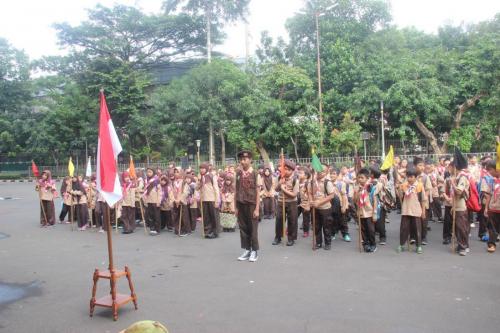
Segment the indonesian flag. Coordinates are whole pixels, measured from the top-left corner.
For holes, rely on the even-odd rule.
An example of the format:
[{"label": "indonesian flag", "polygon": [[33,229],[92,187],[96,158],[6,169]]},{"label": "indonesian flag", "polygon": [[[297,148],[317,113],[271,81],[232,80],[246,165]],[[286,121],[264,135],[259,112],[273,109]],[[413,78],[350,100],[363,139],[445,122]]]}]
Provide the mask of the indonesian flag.
[{"label": "indonesian flag", "polygon": [[101,89],[100,96],[100,106],[99,129],[96,174],[97,188],[109,206],[112,206],[121,199],[122,195],[117,166],[117,158],[122,149],[109,113],[103,91]]}]

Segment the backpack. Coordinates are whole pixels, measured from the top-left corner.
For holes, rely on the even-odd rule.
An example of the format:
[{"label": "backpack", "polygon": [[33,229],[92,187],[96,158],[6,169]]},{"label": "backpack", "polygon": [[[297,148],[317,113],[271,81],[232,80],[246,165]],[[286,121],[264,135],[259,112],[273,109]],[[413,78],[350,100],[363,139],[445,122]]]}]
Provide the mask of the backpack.
[{"label": "backpack", "polygon": [[[340,199],[338,195],[335,195],[331,201],[332,211],[332,213],[336,215],[340,215],[341,213],[341,203]],[[331,180],[325,179],[324,184],[324,192],[328,195],[332,193],[328,193],[327,188],[328,183]]]},{"label": "backpack", "polygon": [[481,210],[481,205],[479,199],[479,194],[477,189],[477,185],[475,181],[472,177],[467,177],[469,181],[470,185],[469,186],[469,192],[467,196],[466,197],[466,206],[469,211],[478,212],[482,211]]}]

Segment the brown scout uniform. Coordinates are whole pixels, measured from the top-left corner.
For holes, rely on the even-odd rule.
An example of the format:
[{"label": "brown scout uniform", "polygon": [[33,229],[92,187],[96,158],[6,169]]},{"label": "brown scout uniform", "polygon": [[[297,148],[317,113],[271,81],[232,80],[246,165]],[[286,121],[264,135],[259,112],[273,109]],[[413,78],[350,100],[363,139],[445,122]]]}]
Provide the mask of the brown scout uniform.
[{"label": "brown scout uniform", "polygon": [[235,195],[236,209],[238,213],[237,217],[240,233],[241,248],[247,250],[258,251],[259,249],[258,232],[258,218],[254,218],[253,214],[257,206],[258,180],[258,173],[251,167],[246,171],[238,169],[235,175]]}]

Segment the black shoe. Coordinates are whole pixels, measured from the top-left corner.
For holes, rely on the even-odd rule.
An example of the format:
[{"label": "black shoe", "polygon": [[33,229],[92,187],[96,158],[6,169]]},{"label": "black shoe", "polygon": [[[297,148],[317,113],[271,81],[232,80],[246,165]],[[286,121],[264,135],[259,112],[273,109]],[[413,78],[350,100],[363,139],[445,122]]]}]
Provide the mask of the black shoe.
[{"label": "black shoe", "polygon": [[286,246],[293,246],[294,245],[294,241],[293,240],[289,240],[288,242],[287,240]]},{"label": "black shoe", "polygon": [[325,250],[331,250],[331,244],[325,244],[324,249]]},{"label": "black shoe", "polygon": [[444,239],[446,240],[443,240],[442,244],[445,245],[449,245],[451,242],[452,241],[448,239]]},{"label": "black shoe", "polygon": [[122,234],[130,234],[133,232],[131,231],[123,231]]},{"label": "black shoe", "polygon": [[281,243],[281,239],[277,238],[276,237],[272,243],[272,245],[277,245]]},{"label": "black shoe", "polygon": [[208,239],[214,239],[218,237],[214,234],[211,233],[207,235],[204,237]]},{"label": "black shoe", "polygon": [[316,244],[316,249],[322,248],[322,244]]},{"label": "black shoe", "polygon": [[427,245],[428,244],[427,239],[423,239],[422,241],[422,245]]}]

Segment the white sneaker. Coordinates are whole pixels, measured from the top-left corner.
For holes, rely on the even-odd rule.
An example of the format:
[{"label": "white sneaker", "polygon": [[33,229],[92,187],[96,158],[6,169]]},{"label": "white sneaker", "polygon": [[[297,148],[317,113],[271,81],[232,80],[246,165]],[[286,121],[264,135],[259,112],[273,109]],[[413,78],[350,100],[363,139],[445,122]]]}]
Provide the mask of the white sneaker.
[{"label": "white sneaker", "polygon": [[471,223],[470,226],[471,228],[475,228],[475,223]]},{"label": "white sneaker", "polygon": [[466,253],[470,253],[470,248],[466,248],[465,251]]},{"label": "white sneaker", "polygon": [[249,259],[251,254],[251,251],[249,250],[245,250],[245,251],[240,257],[239,256],[237,260],[240,261],[245,261]]},{"label": "white sneaker", "polygon": [[256,262],[258,259],[257,251],[251,251],[250,258],[249,257],[249,262]]},{"label": "white sneaker", "polygon": [[104,233],[104,231],[102,227],[99,229],[99,233]]},{"label": "white sneaker", "polygon": [[158,234],[157,231],[152,230],[151,232],[150,230],[150,235],[152,236],[156,236]]}]

